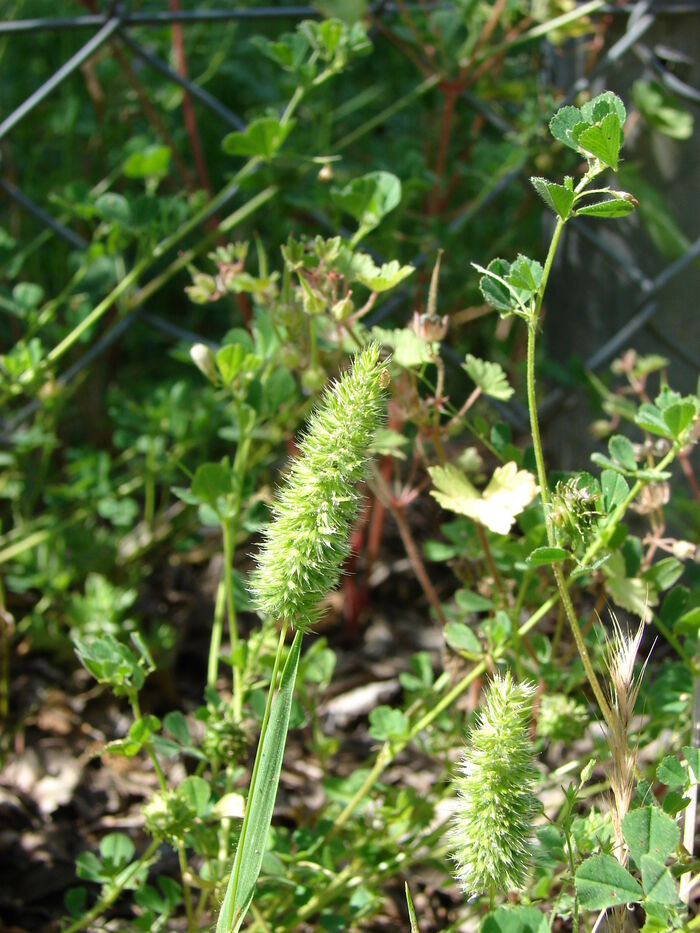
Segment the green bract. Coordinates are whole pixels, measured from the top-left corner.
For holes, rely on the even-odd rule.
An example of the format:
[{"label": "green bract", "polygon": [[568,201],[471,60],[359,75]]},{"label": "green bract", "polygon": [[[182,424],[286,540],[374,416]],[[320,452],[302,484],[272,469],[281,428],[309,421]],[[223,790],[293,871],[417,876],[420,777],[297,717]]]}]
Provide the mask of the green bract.
[{"label": "green bract", "polygon": [[456,867],[455,873],[465,893],[471,895],[494,889],[503,892],[520,889],[525,883],[531,856],[532,825],[536,802],[531,789],[536,773],[532,763],[532,751],[528,733],[531,700],[535,689],[529,684],[514,684],[509,673],[502,676],[496,675],[491,682],[477,723],[470,735],[467,749],[459,764],[460,775],[455,781],[459,800],[453,818],[449,838]]},{"label": "green bract", "polygon": [[293,463],[286,483],[273,507],[274,520],[265,532],[265,542],[258,556],[258,566],[252,577],[251,587],[257,608],[264,614],[283,619],[298,628],[307,631],[318,617],[317,603],[338,583],[341,563],[349,552],[348,537],[359,499],[353,485],[363,476],[366,449],[381,418],[383,368],[379,360],[379,346],[373,343],[357,354],[351,370],[333,385],[310,420],[307,433],[300,444],[300,456]]}]

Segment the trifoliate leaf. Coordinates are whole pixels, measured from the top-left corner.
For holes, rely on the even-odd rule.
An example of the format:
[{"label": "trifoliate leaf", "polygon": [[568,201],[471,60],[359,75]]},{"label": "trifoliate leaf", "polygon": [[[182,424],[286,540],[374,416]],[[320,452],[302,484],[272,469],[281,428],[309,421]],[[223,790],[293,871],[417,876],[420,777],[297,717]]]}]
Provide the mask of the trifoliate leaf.
[{"label": "trifoliate leaf", "polygon": [[579,123],[572,131],[572,136],[580,149],[600,160],[604,164],[616,170],[621,142],[621,130],[619,121],[616,115],[610,113],[601,123],[588,126]]},{"label": "trifoliate leaf", "polygon": [[515,906],[517,907],[500,908],[488,915],[482,924],[480,933],[548,933],[550,926],[547,917],[534,907]]},{"label": "trifoliate leaf", "polygon": [[462,472],[452,465],[431,467],[429,471],[435,487],[430,493],[446,509],[469,517],[498,534],[507,534],[514,523],[515,518],[532,500],[538,491],[534,478],[528,471],[517,469],[515,462],[510,462],[496,469],[487,487],[480,494]]},{"label": "trifoliate leaf", "polygon": [[688,783],[688,774],[687,770],[682,763],[672,756],[665,756],[657,767],[656,776],[658,781],[671,788],[685,788]]},{"label": "trifoliate leaf", "polygon": [[363,285],[374,292],[382,292],[393,288],[415,271],[413,265],[402,266],[396,259],[377,267],[369,256],[362,254],[369,262],[364,262],[357,272],[355,278]]},{"label": "trifoliate leaf", "polygon": [[582,122],[582,115],[580,109],[574,106],[565,106],[557,111],[551,119],[549,125],[550,131],[553,137],[571,149],[577,150],[577,143],[572,139],[571,132],[575,126]]},{"label": "trifoliate leaf", "polygon": [[353,180],[341,189],[336,188],[332,190],[331,197],[335,206],[352,216],[361,227],[371,229],[377,226],[385,215],[394,209],[401,201],[401,183],[397,176],[388,172],[379,171],[370,173]]},{"label": "trifoliate leaf", "polygon": [[457,622],[449,622],[445,629],[445,640],[449,646],[458,651],[464,651],[472,655],[477,657],[481,656],[482,652],[481,646],[476,635],[468,626],[463,623]]},{"label": "trifoliate leaf", "polygon": [[522,301],[527,301],[538,290],[542,280],[543,268],[539,262],[521,254],[515,260],[511,265],[506,281],[520,293]]},{"label": "trifoliate leaf", "polygon": [[681,906],[676,883],[668,868],[661,862],[649,855],[643,855],[641,861],[641,868],[642,884],[645,896],[650,900],[656,903]]},{"label": "trifoliate leaf", "polygon": [[514,391],[509,385],[504,371],[500,364],[479,359],[467,353],[466,361],[462,366],[470,377],[485,395],[501,400],[506,401],[513,395]]},{"label": "trifoliate leaf", "polygon": [[[573,185],[564,186],[559,185],[544,178],[533,176],[529,179],[537,193],[551,210],[560,217],[565,220],[570,216],[574,198]],[[569,184],[572,179],[568,178]]]},{"label": "trifoliate leaf", "polygon": [[611,855],[599,854],[586,859],[576,872],[576,887],[581,906],[588,910],[601,910],[612,906],[638,902],[642,896],[642,890],[639,884],[625,868]]},{"label": "trifoliate leaf", "polygon": [[253,121],[241,132],[234,132],[227,135],[222,142],[222,148],[226,154],[253,157],[258,156],[269,163],[283,144],[294,125],[294,120],[283,125],[276,117],[264,117]]},{"label": "trifoliate leaf", "polygon": [[512,289],[507,283],[506,278],[510,271],[510,264],[505,260],[498,258],[491,261],[485,269],[475,264],[477,271],[483,272],[479,285],[480,289],[485,300],[501,313],[510,313],[519,310],[517,298]]},{"label": "trifoliate leaf", "polygon": [[643,856],[648,855],[664,863],[676,848],[680,840],[680,830],[675,821],[656,806],[647,806],[630,811],[622,821],[623,834],[633,859],[639,866]]},{"label": "trifoliate leaf", "polygon": [[372,710],[369,715],[369,732],[372,737],[380,741],[403,736],[407,732],[408,723],[405,714],[400,710],[384,705]]}]

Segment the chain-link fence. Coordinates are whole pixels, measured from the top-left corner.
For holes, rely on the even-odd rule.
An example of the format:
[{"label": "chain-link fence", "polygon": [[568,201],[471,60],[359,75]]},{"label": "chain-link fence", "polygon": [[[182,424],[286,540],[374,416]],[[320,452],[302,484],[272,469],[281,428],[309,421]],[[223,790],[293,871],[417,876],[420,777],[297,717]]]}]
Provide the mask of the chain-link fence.
[{"label": "chain-link fence", "polygon": [[[599,369],[627,346],[652,342],[668,356],[685,384],[700,371],[700,326],[690,297],[698,291],[697,267],[700,254],[697,219],[699,169],[688,144],[670,175],[661,173],[662,191],[670,198],[671,210],[680,212],[688,232],[685,248],[651,276],[643,270],[655,265],[629,221],[622,233],[605,231],[582,219],[567,225],[567,234],[551,286],[550,305],[569,309],[547,323],[551,351],[563,366],[572,345],[588,369]],[[245,121],[226,104],[154,54],[132,34],[136,27],[160,27],[174,23],[215,25],[235,21],[277,22],[281,31],[300,19],[319,16],[313,6],[281,6],[128,12],[122,4],[113,1],[103,13],[0,21],[0,36],[18,41],[38,32],[79,31],[87,36],[85,43],[0,122],[0,143],[71,75],[108,43],[114,55],[124,50],[179,87],[221,123],[222,130],[243,130]],[[569,41],[564,55],[542,40],[547,82],[568,86],[567,103],[587,88],[597,91],[608,85],[620,92],[629,87],[624,63],[632,57],[640,60],[660,84],[694,109],[700,102],[698,59],[693,53],[700,45],[699,4],[695,2],[657,3],[641,0],[633,5],[585,4],[591,16],[611,19],[606,35],[615,37],[585,77],[579,46]],[[229,183],[155,249],[151,259],[128,271],[120,284],[83,321],[84,330],[98,323],[120,296],[128,291],[127,310],[86,348],[80,357],[56,378],[64,386],[114,344],[136,320],[180,340],[208,342],[165,318],[145,309],[164,278],[155,273],[160,261],[180,248],[194,230],[202,230],[237,198],[239,187]],[[89,245],[68,224],[26,195],[19,186],[0,175],[0,190],[56,237],[63,238],[72,248],[83,249]],[[527,184],[527,174],[519,167],[502,176],[484,197],[451,220],[450,231],[456,232],[479,212],[488,211],[508,187]],[[550,391],[540,408],[545,423],[573,404],[574,393],[564,385]],[[508,135],[513,128],[485,102],[465,90],[464,101],[502,135]],[[4,420],[3,435],[20,425],[40,404],[34,400]],[[513,402],[500,409],[516,429],[527,428],[526,410]],[[379,2],[372,6],[372,17],[395,18],[407,5]],[[375,312],[373,322],[388,316],[404,299],[397,293]],[[228,231],[237,217],[236,211],[219,221],[211,236]],[[186,250],[171,261],[170,272],[184,267],[194,254]],[[599,283],[589,291],[597,305],[584,298],[586,280]],[[51,353],[55,365],[67,348],[59,344]],[[415,266],[424,265],[429,257],[420,253],[411,260]],[[421,93],[425,82],[405,96],[407,102]],[[397,106],[385,110],[386,120],[396,112]],[[374,130],[383,122],[381,114],[371,125]],[[266,203],[264,194],[251,210]]]}]

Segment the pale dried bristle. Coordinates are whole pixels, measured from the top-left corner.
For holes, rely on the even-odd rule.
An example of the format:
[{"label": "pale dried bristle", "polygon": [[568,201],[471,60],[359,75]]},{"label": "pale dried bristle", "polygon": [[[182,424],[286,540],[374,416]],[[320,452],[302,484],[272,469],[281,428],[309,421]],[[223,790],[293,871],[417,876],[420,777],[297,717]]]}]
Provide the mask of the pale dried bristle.
[{"label": "pale dried bristle", "polygon": [[637,753],[637,747],[630,745],[629,736],[634,710],[647,660],[636,677],[634,667],[646,623],[641,622],[636,632],[624,631],[615,615],[611,613],[613,628],[612,636],[606,636],[605,661],[609,677],[612,721],[610,725],[609,743],[611,754],[609,776],[613,797],[611,815],[615,840],[615,856],[622,865],[626,864],[628,855],[622,832],[622,822],[629,809],[634,788]]}]

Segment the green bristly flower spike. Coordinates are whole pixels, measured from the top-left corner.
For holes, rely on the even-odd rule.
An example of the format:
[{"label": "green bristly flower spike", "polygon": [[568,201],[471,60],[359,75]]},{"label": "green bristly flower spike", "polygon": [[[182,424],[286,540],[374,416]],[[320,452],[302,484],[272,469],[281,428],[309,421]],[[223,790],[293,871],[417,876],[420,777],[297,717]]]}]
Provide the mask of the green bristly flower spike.
[{"label": "green bristly flower spike", "polygon": [[303,631],[310,629],[319,617],[318,604],[338,583],[341,565],[349,552],[349,535],[359,499],[354,485],[364,476],[365,452],[381,420],[383,391],[389,376],[379,359],[379,346],[371,343],[356,355],[352,368],[328,389],[319,407],[311,417],[306,434],[300,444],[300,456],[293,462],[287,479],[273,507],[274,519],[265,532],[265,541],[257,559],[258,566],[252,576],[251,588],[256,606],[262,613],[281,619]]},{"label": "green bristly flower spike", "polygon": [[532,788],[537,773],[533,766],[532,749],[528,734],[531,704],[535,688],[529,684],[514,684],[509,673],[492,679],[476,724],[469,736],[467,748],[459,764],[460,773],[455,782],[458,800],[449,835],[457,878],[467,896],[485,892],[509,892],[524,887],[531,859],[531,841],[536,803]]}]

